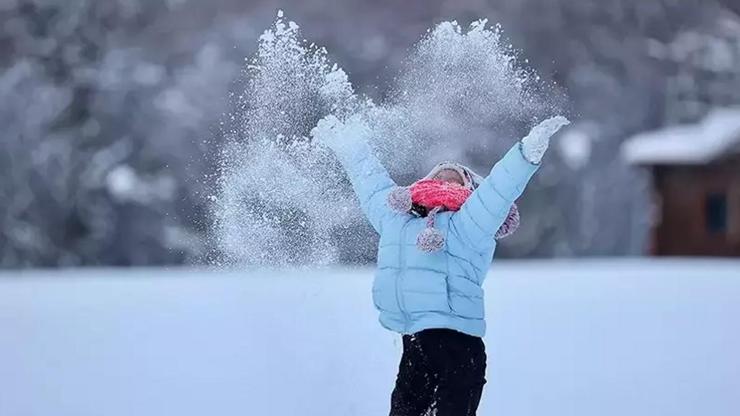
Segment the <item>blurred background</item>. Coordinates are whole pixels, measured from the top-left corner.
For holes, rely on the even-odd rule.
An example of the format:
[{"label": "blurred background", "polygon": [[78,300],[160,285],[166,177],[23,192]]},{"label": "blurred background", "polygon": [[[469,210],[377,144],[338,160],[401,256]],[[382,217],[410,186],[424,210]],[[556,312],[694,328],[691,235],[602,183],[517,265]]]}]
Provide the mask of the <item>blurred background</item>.
[{"label": "blurred background", "polygon": [[[464,24],[482,17],[502,24],[513,44],[543,77],[556,81],[568,95],[574,124],[560,137],[523,204],[523,229],[500,248],[501,257],[552,257],[666,255],[740,255],[740,176],[738,165],[740,85],[740,5],[732,0],[620,0],[606,3],[596,0],[411,1],[288,1],[109,0],[103,1],[1,0],[0,5],[0,191],[0,268],[203,263],[219,255],[208,235],[212,220],[208,206],[217,174],[217,156],[223,140],[218,124],[230,110],[230,96],[246,57],[254,55],[259,35],[271,25],[279,8],[301,25],[304,37],[328,48],[331,58],[347,71],[356,89],[376,99],[384,96],[410,47],[436,22],[456,19]],[[372,261],[372,242],[366,247],[343,254],[342,262],[365,263]],[[487,154],[470,155],[475,166],[489,166],[501,154],[490,148]]]}]

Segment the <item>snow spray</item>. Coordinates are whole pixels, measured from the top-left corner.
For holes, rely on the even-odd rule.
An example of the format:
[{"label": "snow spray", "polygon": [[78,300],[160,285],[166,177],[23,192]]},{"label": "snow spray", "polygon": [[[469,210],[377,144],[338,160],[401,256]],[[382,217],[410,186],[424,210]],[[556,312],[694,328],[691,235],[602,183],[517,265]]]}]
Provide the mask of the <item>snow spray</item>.
[{"label": "snow spray", "polygon": [[284,20],[280,11],[274,25],[260,37],[257,51],[244,68],[238,91],[232,93],[234,109],[224,124],[227,141],[221,153],[218,193],[211,197],[215,222],[213,237],[227,265],[244,264],[257,266],[324,265],[336,262],[345,247],[368,247],[373,236],[368,227],[360,227],[364,220],[345,174],[330,151],[311,142],[309,133],[319,120],[330,113],[342,119],[354,113],[365,117],[373,132],[373,146],[390,173],[408,174],[421,167],[435,165],[440,159],[460,159],[469,146],[490,142],[491,130],[516,123],[527,123],[554,113],[557,106],[555,90],[543,82],[535,72],[520,65],[516,51],[504,42],[500,26],[488,27],[485,20],[475,22],[465,31],[457,22],[444,22],[429,31],[408,56],[390,94],[383,102],[377,103],[355,92],[345,72],[329,60],[326,49],[301,40],[299,25]]}]

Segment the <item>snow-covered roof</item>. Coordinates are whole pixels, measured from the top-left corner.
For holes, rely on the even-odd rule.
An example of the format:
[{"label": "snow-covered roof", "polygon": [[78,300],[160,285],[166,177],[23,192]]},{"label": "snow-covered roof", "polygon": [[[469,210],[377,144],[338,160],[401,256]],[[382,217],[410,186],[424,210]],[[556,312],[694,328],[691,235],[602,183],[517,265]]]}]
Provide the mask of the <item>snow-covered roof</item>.
[{"label": "snow-covered roof", "polygon": [[705,164],[720,157],[725,153],[734,151],[740,147],[740,106],[731,108],[720,108],[712,110],[704,119],[697,123],[673,126],[658,130],[639,134],[625,141],[621,149],[623,156],[628,163],[640,165],[689,164]]}]

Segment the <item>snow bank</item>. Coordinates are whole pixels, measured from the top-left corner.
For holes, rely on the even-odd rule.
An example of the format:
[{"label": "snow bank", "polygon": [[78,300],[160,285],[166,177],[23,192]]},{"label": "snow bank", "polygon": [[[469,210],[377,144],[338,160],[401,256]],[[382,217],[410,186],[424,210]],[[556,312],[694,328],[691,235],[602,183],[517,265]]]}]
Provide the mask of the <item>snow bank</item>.
[{"label": "snow bank", "polygon": [[[147,269],[130,271],[122,270],[49,271],[0,274],[0,414],[10,416],[250,415],[269,416],[374,416],[386,414],[400,350],[398,337],[381,329],[371,304],[371,269],[336,269],[320,271],[218,271],[174,269],[167,271]],[[740,333],[736,328],[740,309],[740,261],[625,261],[496,263],[486,283],[489,332],[486,340],[489,359],[488,380],[480,415],[645,416],[735,416],[740,408]]]}]

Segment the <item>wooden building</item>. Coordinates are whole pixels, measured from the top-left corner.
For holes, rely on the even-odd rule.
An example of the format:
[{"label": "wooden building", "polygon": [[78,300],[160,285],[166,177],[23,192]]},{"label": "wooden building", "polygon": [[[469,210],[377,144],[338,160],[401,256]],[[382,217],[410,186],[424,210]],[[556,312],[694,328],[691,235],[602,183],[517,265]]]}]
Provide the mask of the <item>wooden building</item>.
[{"label": "wooden building", "polygon": [[740,108],[713,109],[700,123],[676,126],[653,132],[640,134],[626,141],[621,152],[629,164],[650,169],[653,179],[653,225],[651,250],[653,255],[666,256],[740,256]]}]

